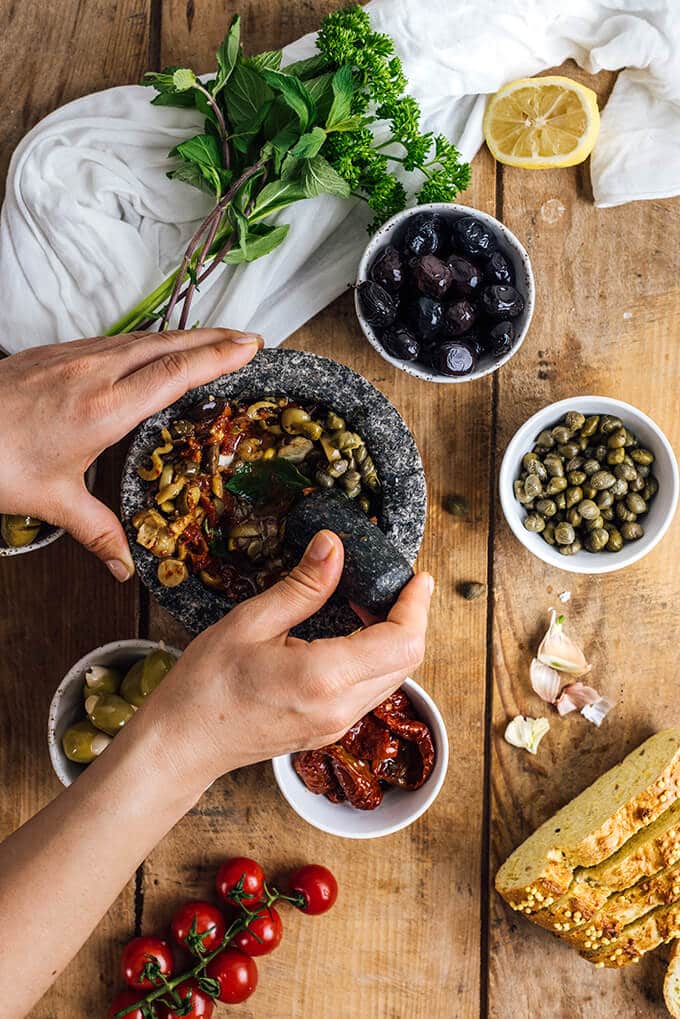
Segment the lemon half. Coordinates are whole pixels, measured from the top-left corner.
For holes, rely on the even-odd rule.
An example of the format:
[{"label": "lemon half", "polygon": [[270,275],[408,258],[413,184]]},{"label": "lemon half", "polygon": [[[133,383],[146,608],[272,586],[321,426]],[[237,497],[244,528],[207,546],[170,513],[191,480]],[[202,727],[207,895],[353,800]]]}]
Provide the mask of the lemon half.
[{"label": "lemon half", "polygon": [[562,76],[541,77],[520,79],[503,86],[489,101],[485,114],[483,128],[486,142],[495,159],[504,164],[531,169],[567,167],[581,163],[591,153],[599,132],[599,112],[595,92],[576,81]]}]

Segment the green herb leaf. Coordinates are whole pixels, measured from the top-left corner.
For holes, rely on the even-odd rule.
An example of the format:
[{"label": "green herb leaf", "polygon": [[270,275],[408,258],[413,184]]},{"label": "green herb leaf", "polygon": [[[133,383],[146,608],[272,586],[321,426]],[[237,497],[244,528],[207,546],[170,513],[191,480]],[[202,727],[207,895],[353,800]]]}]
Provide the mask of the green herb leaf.
[{"label": "green herb leaf", "polygon": [[257,502],[265,501],[282,489],[290,494],[310,486],[310,480],[303,475],[291,461],[277,457],[267,460],[261,460],[243,465],[227,482],[225,487],[231,492]]},{"label": "green herb leaf", "polygon": [[261,109],[273,99],[274,94],[258,71],[243,62],[239,62],[231,75],[223,93],[225,106],[229,120],[236,132],[240,132],[248,125],[256,123],[260,125],[263,121]]},{"label": "green herb leaf", "polygon": [[333,92],[332,85],[333,75],[330,71],[306,82],[306,86],[316,105],[317,109],[317,120],[322,123],[326,122],[333,100]]},{"label": "green herb leaf", "polygon": [[302,182],[305,193],[308,197],[315,197],[321,194],[329,194],[341,197],[349,197],[351,191],[349,183],[339,174],[323,156],[318,155],[303,164],[302,175]]},{"label": "green herb leaf", "polygon": [[296,77],[282,72],[265,69],[262,73],[264,80],[276,91],[280,93],[283,100],[298,116],[301,131],[305,132],[316,115],[316,106],[312,96],[302,81]]},{"label": "green herb leaf", "polygon": [[297,201],[307,197],[305,190],[300,181],[292,180],[288,181],[276,180],[266,185],[260,192],[250,218],[251,222],[260,220],[277,212]]},{"label": "green herb leaf", "polygon": [[311,132],[303,134],[295,145],[289,152],[294,157],[306,159],[316,156],[324,143],[327,136],[325,130],[319,126],[315,126]]},{"label": "green herb leaf", "polygon": [[269,253],[282,243],[288,232],[289,226],[285,224],[274,226],[263,224],[249,224],[249,228],[245,237],[245,244],[242,243],[239,249],[228,252],[224,259],[225,263],[234,265],[253,261]]},{"label": "green herb leaf", "polygon": [[281,64],[282,54],[282,50],[274,50],[270,51],[265,51],[261,53],[244,58],[244,62],[249,66],[260,72],[266,69],[279,70]]},{"label": "green herb leaf", "polygon": [[193,108],[196,104],[196,98],[201,95],[192,91],[180,93],[168,92],[161,92],[150,101],[152,105],[157,106],[183,108]]},{"label": "green herb leaf", "polygon": [[178,180],[197,188],[206,193],[215,194],[215,189],[212,183],[207,180],[201,169],[197,164],[191,163],[185,163],[167,173],[167,178]]},{"label": "green herb leaf", "polygon": [[291,63],[283,68],[284,72],[289,75],[294,75],[302,80],[306,80],[316,76],[328,66],[328,59],[322,54],[315,54],[314,56],[298,61]]},{"label": "green herb leaf", "polygon": [[153,87],[160,93],[172,93],[176,92],[176,88],[174,80],[174,73],[180,69],[175,66],[165,68],[162,72],[146,72],[143,76],[141,84],[146,87]]},{"label": "green herb leaf", "polygon": [[332,128],[327,128],[328,132],[343,132],[358,131],[367,123],[366,118],[359,114],[348,117],[346,120],[334,124]]},{"label": "green herb leaf", "polygon": [[346,120],[351,115],[351,108],[355,87],[352,65],[345,65],[337,70],[333,76],[332,81],[333,100],[326,123],[327,130],[333,130],[336,125]]},{"label": "green herb leaf", "polygon": [[280,173],[283,160],[286,154],[292,146],[296,144],[300,137],[300,133],[298,127],[288,126],[277,133],[271,141],[271,145],[274,152],[274,169],[276,173]]},{"label": "green herb leaf", "polygon": [[[213,135],[205,134],[196,136],[180,143],[169,155],[181,157],[186,163],[195,165],[199,169],[201,174],[219,197],[222,192],[222,186],[232,176],[223,167],[221,153],[217,139]],[[186,175],[180,178],[187,182],[194,183],[193,175]]]},{"label": "green herb leaf", "polygon": [[213,94],[215,95],[223,89],[227,83],[237,64],[240,46],[240,18],[237,14],[232,20],[229,30],[217,52],[218,73],[213,86]]},{"label": "green herb leaf", "polygon": [[186,68],[178,68],[173,74],[173,82],[175,89],[179,92],[184,92],[194,87],[197,81],[196,75],[193,70]]}]

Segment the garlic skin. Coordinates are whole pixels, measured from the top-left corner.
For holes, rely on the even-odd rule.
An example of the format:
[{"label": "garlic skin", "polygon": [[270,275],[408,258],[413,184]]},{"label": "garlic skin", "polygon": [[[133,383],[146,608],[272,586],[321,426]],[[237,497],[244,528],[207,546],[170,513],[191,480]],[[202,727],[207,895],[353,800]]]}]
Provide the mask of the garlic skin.
[{"label": "garlic skin", "polygon": [[513,746],[526,750],[533,755],[536,755],[540,742],[550,728],[548,720],[544,718],[533,719],[519,715],[510,721],[506,728],[504,735],[505,740]]},{"label": "garlic skin", "polygon": [[552,668],[576,677],[584,675],[591,671],[592,666],[587,662],[582,651],[564,632],[564,615],[557,616],[555,610],[551,609],[551,620],[549,628],[540,644],[537,655],[538,661]]},{"label": "garlic skin", "polygon": [[614,708],[615,703],[606,698],[602,697],[594,703],[589,705],[584,706],[581,710],[581,714],[589,721],[593,724],[599,727],[608,714]]},{"label": "garlic skin", "polygon": [[560,696],[561,682],[560,676],[556,670],[534,658],[531,663],[530,670],[530,679],[532,688],[536,694],[548,703],[555,704]]}]

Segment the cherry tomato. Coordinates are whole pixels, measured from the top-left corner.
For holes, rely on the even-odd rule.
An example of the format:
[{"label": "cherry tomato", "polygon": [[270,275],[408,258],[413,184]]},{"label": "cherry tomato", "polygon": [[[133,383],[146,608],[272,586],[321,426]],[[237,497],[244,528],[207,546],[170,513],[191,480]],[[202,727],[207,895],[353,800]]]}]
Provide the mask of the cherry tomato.
[{"label": "cherry tomato", "polygon": [[192,949],[192,935],[201,936],[201,943],[203,950],[207,953],[219,947],[222,942],[226,929],[225,919],[219,909],[209,902],[201,901],[189,901],[180,906],[176,911],[171,922],[172,933],[179,946]]},{"label": "cherry tomato", "polygon": [[[118,995],[111,1004],[108,1015],[108,1019],[113,1019],[119,1011],[137,1002],[143,998],[143,992],[132,990],[125,990]],[[141,1007],[129,1013],[126,1019],[144,1019]]]},{"label": "cherry tomato", "polygon": [[223,1003],[236,1004],[244,1001],[251,996],[257,987],[258,973],[256,964],[252,958],[233,948],[227,948],[216,956],[208,965],[206,970],[207,976],[216,980],[221,988],[217,999]]},{"label": "cherry tomato", "polygon": [[231,892],[241,884],[244,894],[241,901],[249,907],[259,901],[262,897],[264,887],[265,875],[260,865],[254,860],[243,857],[237,857],[225,861],[219,869],[216,880],[217,892],[229,903],[239,903],[238,895],[234,897]]},{"label": "cherry tomato", "polygon": [[171,976],[173,969],[173,961],[170,947],[167,942],[156,937],[145,937],[136,937],[126,945],[121,958],[121,973],[124,980],[129,986],[139,990],[149,990],[157,987],[160,981],[153,981],[149,978],[142,975],[145,968],[148,964],[156,962],[160,969],[161,973],[167,977]]},{"label": "cherry tomato", "polygon": [[299,907],[302,911],[311,915],[321,914],[329,910],[334,904],[337,898],[338,890],[337,882],[333,874],[323,866],[312,864],[303,867],[294,872],[289,881],[291,891],[301,894],[305,900],[305,904]]},{"label": "cherry tomato", "polygon": [[261,906],[260,908],[256,907],[258,914],[256,918],[251,921],[248,929],[240,932],[235,936],[232,942],[233,946],[249,956],[254,957],[266,955],[273,951],[280,943],[283,933],[283,926],[280,916],[274,907]]},{"label": "cherry tomato", "polygon": [[[191,1011],[182,1013],[183,1019],[211,1019],[214,1011],[214,1003],[211,997],[203,992],[195,980],[190,979],[177,986],[176,990],[184,999],[189,993],[191,997]],[[163,1004],[156,1007],[158,1019],[176,1019],[177,1013]]]}]

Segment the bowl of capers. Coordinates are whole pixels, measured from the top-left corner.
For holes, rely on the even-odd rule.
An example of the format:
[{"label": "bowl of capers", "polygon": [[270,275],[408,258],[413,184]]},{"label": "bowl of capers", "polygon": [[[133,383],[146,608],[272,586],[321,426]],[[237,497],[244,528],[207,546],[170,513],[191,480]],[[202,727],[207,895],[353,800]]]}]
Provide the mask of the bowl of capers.
[{"label": "bowl of capers", "polygon": [[656,546],[672,522],[678,500],[679,484],[678,468],[673,449],[661,429],[645,413],[624,402],[606,397],[584,396],[558,401],[535,414],[517,431],[507,447],[501,467],[499,485],[502,508],[513,534],[537,557],[552,566],[575,573],[596,574],[612,572],[638,561]]},{"label": "bowl of capers", "polygon": [[70,669],[57,688],[51,702],[48,719],[48,746],[53,769],[64,786],[69,786],[87,766],[105,751],[115,737],[173,666],[181,654],[179,650],[159,642],[135,638],[112,642],[87,653]]}]

